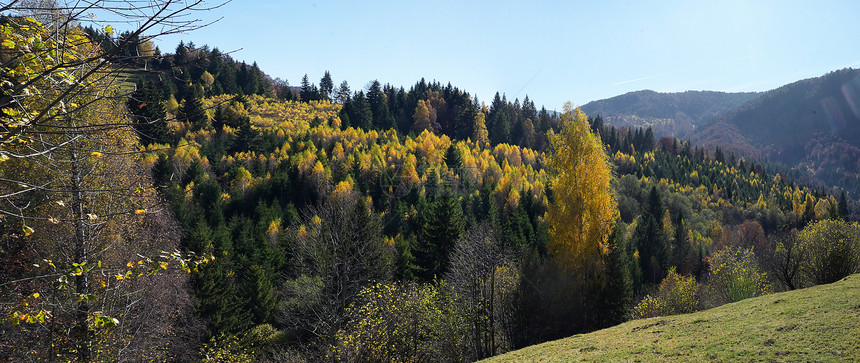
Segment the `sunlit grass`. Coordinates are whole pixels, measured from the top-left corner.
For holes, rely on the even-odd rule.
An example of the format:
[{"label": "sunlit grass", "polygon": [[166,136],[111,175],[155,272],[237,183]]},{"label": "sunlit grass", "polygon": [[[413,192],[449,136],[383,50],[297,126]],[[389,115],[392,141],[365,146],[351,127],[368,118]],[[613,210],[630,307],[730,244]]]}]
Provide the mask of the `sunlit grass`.
[{"label": "sunlit grass", "polygon": [[790,292],[778,293],[750,299],[695,313],[631,321],[618,326],[530,347],[490,359],[496,361],[658,361],[664,360],[679,361],[848,361],[860,358],[860,273],[838,282]]}]

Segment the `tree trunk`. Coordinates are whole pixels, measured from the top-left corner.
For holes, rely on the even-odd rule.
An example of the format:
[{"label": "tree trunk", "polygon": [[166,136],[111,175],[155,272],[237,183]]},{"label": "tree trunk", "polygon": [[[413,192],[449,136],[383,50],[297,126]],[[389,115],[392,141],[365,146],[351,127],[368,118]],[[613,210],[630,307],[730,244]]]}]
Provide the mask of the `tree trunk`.
[{"label": "tree trunk", "polygon": [[[83,190],[80,166],[74,146],[71,151],[71,181],[72,205],[74,220],[74,263],[81,264],[88,262],[88,256],[86,242],[86,226],[83,218],[85,217],[83,205]],[[90,343],[91,339],[88,320],[90,309],[90,305],[86,299],[81,299],[78,303],[75,314],[76,328],[76,337],[78,341],[78,355],[80,360],[86,362],[91,359]],[[89,294],[88,282],[88,273],[84,265],[80,265],[81,273],[75,279],[75,293],[80,296]]]}]

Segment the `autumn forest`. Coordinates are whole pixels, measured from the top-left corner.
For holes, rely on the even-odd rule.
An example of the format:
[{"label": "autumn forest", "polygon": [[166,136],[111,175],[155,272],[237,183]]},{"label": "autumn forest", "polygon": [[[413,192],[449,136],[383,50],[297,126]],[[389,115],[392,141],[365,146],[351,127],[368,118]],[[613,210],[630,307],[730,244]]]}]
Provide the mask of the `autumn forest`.
[{"label": "autumn forest", "polygon": [[182,42],[170,51],[156,48],[151,38],[198,25],[167,14],[201,11],[202,2],[155,1],[149,16],[129,11],[144,24],[130,30],[86,26],[77,12],[14,1],[0,7],[0,64],[3,69],[0,128],[0,358],[7,361],[475,361],[539,343],[606,328],[629,320],[694,312],[753,297],[834,282],[860,270],[860,230],[852,178],[842,169],[831,179],[815,179],[803,169],[712,140],[699,143],[664,133],[645,123],[614,124],[599,113],[588,114],[569,103],[560,110],[549,110],[527,96],[512,100],[502,93],[484,101],[451,84],[421,79],[408,86],[385,84],[385,74],[363,86],[351,85],[326,71],[320,80],[305,76],[294,86],[211,46]]}]

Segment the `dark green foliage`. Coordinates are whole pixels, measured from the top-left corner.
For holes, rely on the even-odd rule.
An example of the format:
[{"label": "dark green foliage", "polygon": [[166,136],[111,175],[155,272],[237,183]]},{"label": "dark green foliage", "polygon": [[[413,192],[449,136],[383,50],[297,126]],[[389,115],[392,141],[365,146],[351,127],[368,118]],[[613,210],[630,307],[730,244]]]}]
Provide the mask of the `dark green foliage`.
[{"label": "dark green foliage", "polygon": [[199,273],[193,274],[191,282],[196,300],[196,311],[198,315],[205,318],[209,323],[209,336],[217,336],[224,333],[237,333],[251,326],[251,315],[240,298],[235,274],[231,268],[230,258],[232,251],[226,232],[222,227],[213,232],[206,223],[201,221],[196,226],[191,233],[186,244],[189,250],[199,253],[211,253],[215,256],[215,260],[202,266]]},{"label": "dark green foliage", "polygon": [[444,157],[445,162],[448,168],[455,169],[459,169],[462,165],[462,157],[460,152],[453,143],[446,151]]},{"label": "dark green foliage", "polygon": [[395,122],[388,106],[387,96],[382,91],[381,85],[378,81],[374,80],[369,89],[367,95],[367,100],[373,116],[372,123],[372,127],[379,130],[386,130],[395,126]]},{"label": "dark green foliage", "polygon": [[617,222],[612,234],[609,238],[609,254],[604,257],[604,261],[606,268],[606,283],[600,294],[600,301],[596,306],[597,310],[593,316],[595,328],[612,326],[625,321],[628,307],[633,299],[634,289],[634,283],[631,273],[632,256],[628,252],[627,242],[623,237],[623,225]]},{"label": "dark green foliage", "polygon": [[361,128],[367,130],[371,129],[374,115],[371,110],[370,104],[368,103],[363,91],[360,91],[355,94],[350,102],[343,107],[345,108],[349,107],[348,116],[350,125],[357,128]]},{"label": "dark green foliage", "polygon": [[675,230],[675,235],[673,240],[671,266],[675,266],[680,274],[685,275],[691,273],[692,269],[692,265],[691,261],[693,253],[691,243],[688,239],[688,228],[687,228],[683,211],[679,210],[676,217],[674,226]]},{"label": "dark green foliage", "polygon": [[334,91],[334,84],[331,76],[329,71],[325,71],[324,75],[320,81],[319,89],[319,93],[321,97],[321,99],[326,100],[331,100],[333,89]]},{"label": "dark green foliage", "polygon": [[843,190],[840,195],[838,203],[838,216],[843,219],[843,220],[848,221],[850,214],[848,207],[845,191]]},{"label": "dark green foliage", "polygon": [[447,270],[449,253],[453,247],[455,242],[465,230],[465,222],[462,209],[457,196],[448,188],[444,188],[436,200],[424,202],[423,206],[419,204],[419,223],[420,233],[418,237],[418,246],[414,252],[416,263],[420,268],[419,276],[426,281],[430,281],[440,276]]},{"label": "dark green foliage", "polygon": [[129,97],[127,103],[127,107],[132,116],[133,124],[142,145],[148,145],[153,143],[168,144],[172,141],[172,135],[167,126],[166,113],[161,103],[162,99],[162,94],[156,89],[154,85],[143,81],[139,81],[135,91]]},{"label": "dark green foliage", "polygon": [[247,280],[243,285],[247,290],[244,295],[249,296],[247,307],[248,311],[252,312],[253,321],[257,324],[267,323],[276,311],[278,302],[274,292],[273,284],[265,269],[258,265],[252,265],[246,278]]},{"label": "dark green foliage", "polygon": [[668,268],[668,248],[661,220],[663,213],[662,203],[656,187],[652,187],[644,210],[640,218],[634,233],[634,237],[639,254],[639,260],[642,270],[643,281],[647,283],[658,283],[663,277]]},{"label": "dark green foliage", "polygon": [[209,126],[209,120],[203,107],[202,102],[201,95],[197,87],[192,87],[192,90],[181,107],[176,118],[180,121],[189,123],[193,129],[202,129]]}]

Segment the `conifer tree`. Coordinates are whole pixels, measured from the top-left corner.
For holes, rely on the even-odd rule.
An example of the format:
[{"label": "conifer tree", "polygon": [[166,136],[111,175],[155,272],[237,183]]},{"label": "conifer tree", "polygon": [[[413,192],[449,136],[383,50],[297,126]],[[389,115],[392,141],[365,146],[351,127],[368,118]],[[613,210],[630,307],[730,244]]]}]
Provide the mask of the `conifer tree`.
[{"label": "conifer tree", "polygon": [[325,100],[331,100],[332,94],[333,94],[334,86],[332,78],[329,71],[325,71],[324,76],[320,79],[319,89],[320,97]]},{"label": "conifer tree", "polygon": [[351,112],[349,114],[349,119],[352,126],[358,128],[369,130],[372,128],[373,114],[362,90],[355,94],[355,95],[350,103]]},{"label": "conifer tree", "polygon": [[420,216],[420,225],[419,244],[417,249],[414,253],[416,259],[416,263],[420,268],[419,275],[424,281],[429,281],[436,277],[441,277],[448,267],[449,254],[465,229],[465,222],[462,209],[457,196],[450,188],[446,187],[440,193],[439,197],[426,205]]},{"label": "conifer tree", "polygon": [[162,98],[160,92],[153,87],[153,85],[147,82],[139,81],[134,93],[129,98],[127,102],[127,107],[133,116],[134,127],[138,134],[141,144],[148,145],[152,143],[167,144],[171,142],[171,135],[167,126],[166,113],[161,103]]},{"label": "conifer tree", "polygon": [[663,214],[663,209],[659,194],[656,187],[652,187],[647,200],[644,210],[634,233],[634,237],[639,254],[639,259],[644,282],[651,283],[659,283],[668,268],[668,247],[661,221]]},{"label": "conifer tree", "polygon": [[177,118],[180,121],[189,123],[193,129],[205,129],[209,124],[209,120],[203,107],[202,100],[202,95],[197,86],[191,86],[191,90],[189,95],[180,109]]},{"label": "conifer tree", "polygon": [[845,191],[843,190],[840,195],[838,203],[838,213],[839,217],[846,221],[848,221],[850,214],[847,202]]}]

